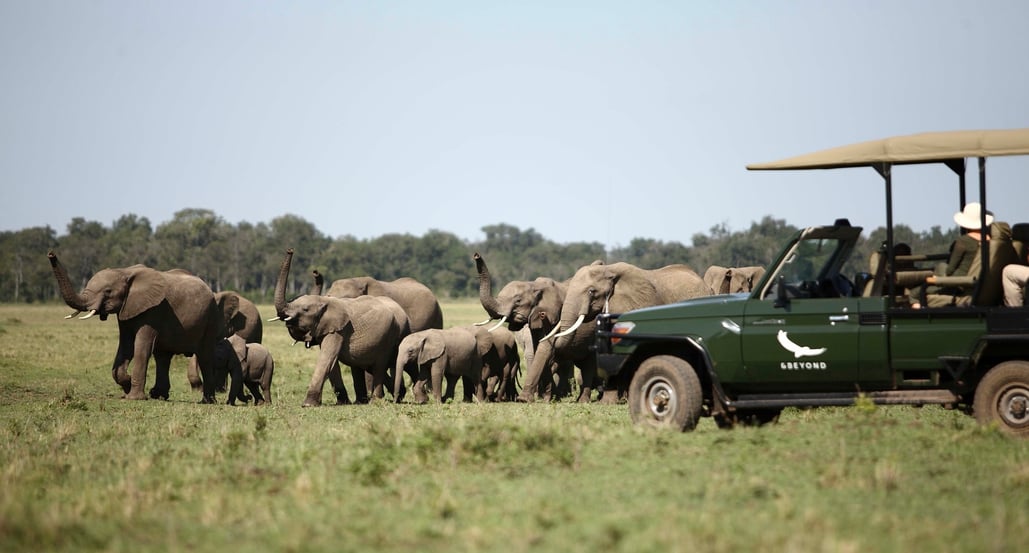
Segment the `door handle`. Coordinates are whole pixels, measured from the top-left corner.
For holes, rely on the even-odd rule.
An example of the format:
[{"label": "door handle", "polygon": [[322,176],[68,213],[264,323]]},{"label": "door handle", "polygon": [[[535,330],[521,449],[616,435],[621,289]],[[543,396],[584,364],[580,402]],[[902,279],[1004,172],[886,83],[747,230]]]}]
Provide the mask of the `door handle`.
[{"label": "door handle", "polygon": [[832,322],[848,322],[849,320],[849,315],[835,315],[833,316],[829,316],[829,321]]}]

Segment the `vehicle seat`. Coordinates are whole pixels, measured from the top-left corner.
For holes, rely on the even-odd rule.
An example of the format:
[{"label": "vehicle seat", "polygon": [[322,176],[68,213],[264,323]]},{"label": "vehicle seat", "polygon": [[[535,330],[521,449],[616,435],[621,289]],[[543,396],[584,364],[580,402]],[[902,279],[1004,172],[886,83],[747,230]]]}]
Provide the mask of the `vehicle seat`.
[{"label": "vehicle seat", "polygon": [[1017,257],[1017,262],[1023,265],[1029,265],[1029,260],[1026,259],[1029,254],[1029,223],[1017,223],[1011,227],[1012,237],[1012,244]]},{"label": "vehicle seat", "polygon": [[991,226],[989,246],[989,266],[981,282],[979,278],[981,266],[981,254],[978,250],[967,275],[937,276],[937,284],[947,287],[960,289],[960,293],[955,295],[941,294],[928,294],[921,303],[930,307],[937,307],[949,305],[964,306],[972,305],[981,306],[995,306],[1000,305],[1003,293],[1001,280],[1003,267],[1016,261],[1017,257],[1011,239],[1013,229],[1005,222],[994,222]]}]

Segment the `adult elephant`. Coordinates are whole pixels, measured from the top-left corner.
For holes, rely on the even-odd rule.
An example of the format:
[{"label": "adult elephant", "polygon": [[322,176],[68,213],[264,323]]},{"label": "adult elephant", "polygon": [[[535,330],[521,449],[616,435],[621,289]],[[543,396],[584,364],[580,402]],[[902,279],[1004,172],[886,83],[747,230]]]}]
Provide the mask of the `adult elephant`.
[{"label": "adult elephant", "polygon": [[[340,298],[318,295],[304,295],[287,302],[285,298],[285,290],[294,250],[288,249],[282,263],[275,292],[274,301],[277,316],[274,320],[283,320],[291,337],[309,347],[316,345],[321,348],[303,406],[319,406],[326,378],[332,384],[339,404],[350,402],[341,377],[340,362],[351,366],[356,399],[360,403],[367,402],[369,385],[373,397],[382,398],[386,375],[394,362],[400,340],[410,332],[406,313],[397,303],[388,297],[364,296],[353,298]],[[364,374],[370,375],[367,382]]]},{"label": "adult elephant", "polygon": [[[117,315],[119,327],[119,342],[112,370],[113,379],[123,388],[125,399],[140,400],[148,399],[144,389],[149,361],[152,354],[156,363],[156,382],[149,392],[151,398],[168,399],[170,387],[168,373],[172,357],[176,354],[196,355],[203,380],[203,403],[213,403],[215,399],[213,371],[215,344],[230,334],[228,323],[238,312],[238,303],[230,301],[219,307],[210,288],[199,278],[183,270],[158,271],[143,265],[103,269],[91,277],[82,292],[76,293],[65,269],[55,253],[50,251],[48,257],[64,300],[77,313],[88,312],[80,319],[87,319],[97,314],[103,322],[110,315]],[[234,380],[230,394],[232,398],[239,394],[241,383]],[[131,360],[134,364],[130,373],[127,366]]]},{"label": "adult elephant", "polygon": [[[433,292],[425,285],[413,278],[405,277],[391,281],[381,281],[367,276],[335,280],[324,295],[341,298],[354,298],[362,296],[388,297],[401,306],[407,315],[412,332],[432,328],[443,329],[443,315],[441,307]],[[324,278],[318,271],[313,271],[314,283],[312,294],[317,295],[322,294]]]},{"label": "adult elephant", "polygon": [[[226,307],[235,303],[239,308],[228,323],[231,334],[242,338],[245,344],[260,344],[263,339],[263,323],[258,310],[254,303],[237,292],[231,291],[223,291],[214,294],[216,304],[225,312]],[[202,384],[195,357],[189,360],[187,368],[187,378],[194,391],[201,390]],[[226,390],[226,373],[218,370],[215,374],[215,391],[222,392]]]},{"label": "adult elephant", "polygon": [[[464,401],[471,402],[473,398],[484,401],[483,389],[480,383],[483,359],[473,331],[463,326],[446,329],[428,329],[408,335],[400,343],[395,364],[395,395],[400,396],[403,383],[403,370],[412,374],[413,392],[416,404],[427,402],[426,383],[431,381],[431,391],[436,402],[445,402],[454,397],[457,379],[462,379]],[[442,382],[445,377],[447,383],[446,392],[443,391]]]},{"label": "adult elephant", "polygon": [[[492,291],[492,279],[485,260],[478,252],[473,256],[479,280],[479,292],[480,302],[490,318],[486,321],[500,320],[490,328],[497,328],[506,323],[509,330],[514,332],[523,351],[526,366],[531,366],[540,340],[552,332],[558,324],[569,281],[559,281],[546,277],[539,277],[532,281],[522,280],[508,282],[494,298]],[[571,360],[561,359],[555,364],[542,367],[536,394],[545,401],[566,396],[571,394],[571,380],[574,370]],[[558,379],[555,385],[554,376]]]},{"label": "adult elephant", "polygon": [[[711,295],[711,289],[704,282],[701,276],[685,265],[671,265],[658,269],[648,270],[626,263],[609,264],[595,263],[580,268],[570,280],[555,335],[541,340],[532,364],[528,372],[519,400],[530,401],[546,364],[560,358],[571,359],[580,367],[582,378],[579,402],[591,401],[596,373],[596,363],[592,348],[595,338],[595,318],[601,313],[616,313],[698,297]],[[615,399],[620,390],[614,390],[611,395],[605,394],[606,401]]]},{"label": "adult elephant", "polygon": [[703,280],[712,290],[713,294],[724,294],[750,292],[765,273],[764,267],[758,266],[734,267],[730,268],[716,265],[712,265],[705,272]]}]

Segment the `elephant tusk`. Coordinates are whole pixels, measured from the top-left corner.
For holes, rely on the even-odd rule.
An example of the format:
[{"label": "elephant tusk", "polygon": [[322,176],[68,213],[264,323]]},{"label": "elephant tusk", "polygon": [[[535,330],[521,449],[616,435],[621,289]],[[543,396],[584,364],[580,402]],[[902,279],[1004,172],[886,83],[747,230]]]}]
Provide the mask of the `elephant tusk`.
[{"label": "elephant tusk", "polygon": [[268,322],[274,322],[280,320],[281,320],[281,318],[277,316],[272,318],[267,319]]},{"label": "elephant tusk", "polygon": [[490,328],[489,328],[487,332],[492,332],[498,328],[506,322],[507,317],[505,316],[500,319],[500,320],[497,324]]},{"label": "elephant tusk", "polygon": [[560,325],[556,325],[550,332],[539,341],[544,341],[548,340],[552,338],[558,333],[560,329]]},{"label": "elephant tusk", "polygon": [[96,310],[94,308],[92,311],[91,309],[88,313],[78,318],[81,320],[85,320],[90,318],[96,314]]},{"label": "elephant tusk", "polygon": [[492,318],[488,318],[488,319],[482,321],[474,324],[474,326],[483,326],[489,323],[493,320]]},{"label": "elephant tusk", "polygon": [[609,307],[609,302],[610,296],[609,296],[605,298],[603,313],[609,313],[610,308]]},{"label": "elephant tusk", "polygon": [[76,311],[64,317],[64,319],[71,319],[80,314],[82,312],[80,311]]},{"label": "elephant tusk", "polygon": [[585,315],[579,315],[575,322],[571,327],[555,335],[555,338],[565,336],[570,334],[574,332],[582,323],[584,321]]},{"label": "elephant tusk", "polygon": [[292,320],[293,318],[293,316],[288,316],[282,319],[284,322],[288,322]]}]

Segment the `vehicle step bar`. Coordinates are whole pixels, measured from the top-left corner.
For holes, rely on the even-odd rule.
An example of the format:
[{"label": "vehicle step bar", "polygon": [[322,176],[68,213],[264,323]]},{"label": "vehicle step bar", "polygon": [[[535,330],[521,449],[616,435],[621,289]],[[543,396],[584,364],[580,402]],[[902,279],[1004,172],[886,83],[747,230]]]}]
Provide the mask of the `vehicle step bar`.
[{"label": "vehicle step bar", "polygon": [[854,404],[859,397],[864,397],[879,405],[913,405],[936,404],[953,404],[959,402],[960,397],[948,390],[899,390],[895,391],[880,391],[860,393],[856,392],[834,393],[757,394],[745,394],[728,403],[731,409],[774,408],[792,406],[807,407],[830,406],[849,406]]}]

